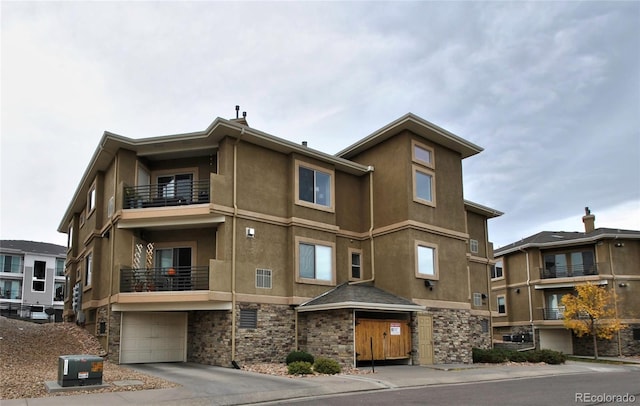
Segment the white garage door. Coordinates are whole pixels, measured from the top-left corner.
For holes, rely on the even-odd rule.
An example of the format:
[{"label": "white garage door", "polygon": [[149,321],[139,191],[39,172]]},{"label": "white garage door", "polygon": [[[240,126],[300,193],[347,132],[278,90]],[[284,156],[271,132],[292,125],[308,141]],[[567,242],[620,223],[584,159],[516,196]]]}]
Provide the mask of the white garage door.
[{"label": "white garage door", "polygon": [[562,352],[566,354],[573,354],[571,331],[563,329],[539,329],[540,347],[542,349],[549,349]]},{"label": "white garage door", "polygon": [[161,312],[135,312],[130,313],[124,312],[122,320],[120,356],[120,363],[178,362],[186,361],[187,313]]}]

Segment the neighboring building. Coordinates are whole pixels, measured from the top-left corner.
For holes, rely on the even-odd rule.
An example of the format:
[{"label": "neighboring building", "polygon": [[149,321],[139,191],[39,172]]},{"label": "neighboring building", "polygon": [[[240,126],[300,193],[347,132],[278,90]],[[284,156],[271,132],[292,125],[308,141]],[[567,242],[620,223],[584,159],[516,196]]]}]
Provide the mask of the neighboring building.
[{"label": "neighboring building", "polygon": [[334,156],[250,128],[244,118],[217,119],[203,132],[139,139],[105,133],[58,228],[69,237],[67,272],[76,293],[66,302],[65,316],[69,321],[81,317],[117,363],[184,361],[227,366],[235,362],[282,362],[289,352],[297,348],[351,365],[373,358],[413,364],[471,362],[471,348],[491,346],[489,295],[492,248],[487,235],[487,220],[503,213],[463,199],[462,159],[481,153],[482,148],[409,113]]},{"label": "neighboring building", "polygon": [[586,232],[554,232],[544,231],[496,250],[496,264],[492,271],[492,310],[495,341],[520,341],[524,338],[527,346],[561,351],[567,354],[593,355],[593,346],[591,337],[578,338],[563,326],[563,307],[560,299],[566,294],[575,294],[574,286],[589,282],[600,285],[615,293],[615,306],[618,316],[628,327],[611,340],[598,342],[599,355],[640,355],[640,296],[635,290],[640,288],[640,231],[603,228],[595,228],[595,217],[587,208],[583,220]]},{"label": "neighboring building", "polygon": [[3,316],[12,317],[27,318],[36,321],[47,321],[51,320],[62,321],[62,314],[64,305],[65,285],[65,267],[66,247],[47,243],[19,240],[0,240],[0,309]]}]

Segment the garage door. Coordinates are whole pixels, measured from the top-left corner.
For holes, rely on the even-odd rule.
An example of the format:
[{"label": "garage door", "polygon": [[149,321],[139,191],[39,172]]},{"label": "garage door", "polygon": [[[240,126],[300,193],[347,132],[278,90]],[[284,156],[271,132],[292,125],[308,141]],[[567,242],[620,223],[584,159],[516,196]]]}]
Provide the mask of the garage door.
[{"label": "garage door", "polygon": [[187,313],[164,312],[160,313],[150,312],[142,312],[130,313],[124,312],[122,320],[120,358],[120,363],[176,362],[185,362],[186,360]]},{"label": "garage door", "polygon": [[563,329],[539,329],[540,347],[542,349],[549,349],[562,352],[566,354],[573,354],[571,330]]}]

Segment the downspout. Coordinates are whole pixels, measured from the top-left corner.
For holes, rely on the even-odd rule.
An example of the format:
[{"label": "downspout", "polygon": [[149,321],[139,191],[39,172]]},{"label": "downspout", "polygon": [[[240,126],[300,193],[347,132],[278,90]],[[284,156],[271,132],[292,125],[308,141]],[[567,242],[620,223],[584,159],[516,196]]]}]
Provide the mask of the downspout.
[{"label": "downspout", "polygon": [[368,237],[370,242],[371,260],[371,278],[369,279],[351,282],[349,284],[357,284],[370,282],[374,282],[375,278],[375,248],[373,235],[374,225],[374,201],[373,182],[373,178],[374,166],[368,166],[369,178],[369,182],[370,222],[370,227],[368,231]]},{"label": "downspout", "polygon": [[232,260],[231,267],[232,275],[231,279],[232,307],[232,333],[231,342],[232,346],[231,351],[231,357],[232,363],[235,362],[236,342],[236,273],[236,249],[237,241],[236,233],[238,208],[237,203],[237,146],[245,132],[245,128],[242,128],[240,135],[236,140],[233,147],[233,207],[232,230]]},{"label": "downspout", "polygon": [[113,293],[113,279],[114,249],[115,229],[113,219],[116,211],[115,209],[118,199],[116,199],[117,194],[119,155],[117,152],[114,159],[114,167],[115,165],[114,174],[114,211],[109,219],[111,228],[110,231],[110,262],[109,267],[110,271],[109,276],[109,288],[107,308],[107,318],[106,341],[106,352],[108,356],[110,352],[110,342],[109,344],[111,328],[111,300]]},{"label": "downspout", "polygon": [[[490,266],[491,268],[490,260],[489,245],[488,226],[488,222],[486,219],[484,222],[484,230],[486,239],[485,244],[485,255],[487,259],[485,271],[487,278],[487,296],[489,316],[489,330],[491,339],[490,344],[493,349],[493,319],[491,311],[491,275]],[[493,257],[493,255],[490,256]]]},{"label": "downspout", "polygon": [[[619,319],[617,302],[618,302],[617,294],[616,289],[616,276],[613,261],[612,251],[611,247],[611,243],[608,243],[609,256],[609,260],[611,265],[612,280],[614,297],[614,301],[615,319]],[[622,348],[620,331],[617,332],[618,350],[619,356],[622,357]]]},{"label": "downspout", "polygon": [[531,286],[530,267],[529,258],[529,254],[527,250],[520,248],[520,251],[524,252],[526,256],[527,280],[528,302],[530,319],[529,321],[531,328],[532,335],[534,346],[532,347],[520,349],[519,351],[536,350],[535,339],[535,330],[533,320],[532,297]]}]

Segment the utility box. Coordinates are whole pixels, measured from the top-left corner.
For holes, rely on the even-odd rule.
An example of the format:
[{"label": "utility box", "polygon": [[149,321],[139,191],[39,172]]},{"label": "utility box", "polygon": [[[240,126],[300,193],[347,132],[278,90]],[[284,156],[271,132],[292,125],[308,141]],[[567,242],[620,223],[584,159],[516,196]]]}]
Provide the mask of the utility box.
[{"label": "utility box", "polygon": [[59,357],[58,374],[58,384],[62,387],[77,386],[98,385],[102,385],[103,369],[103,358],[91,355],[67,355]]}]

